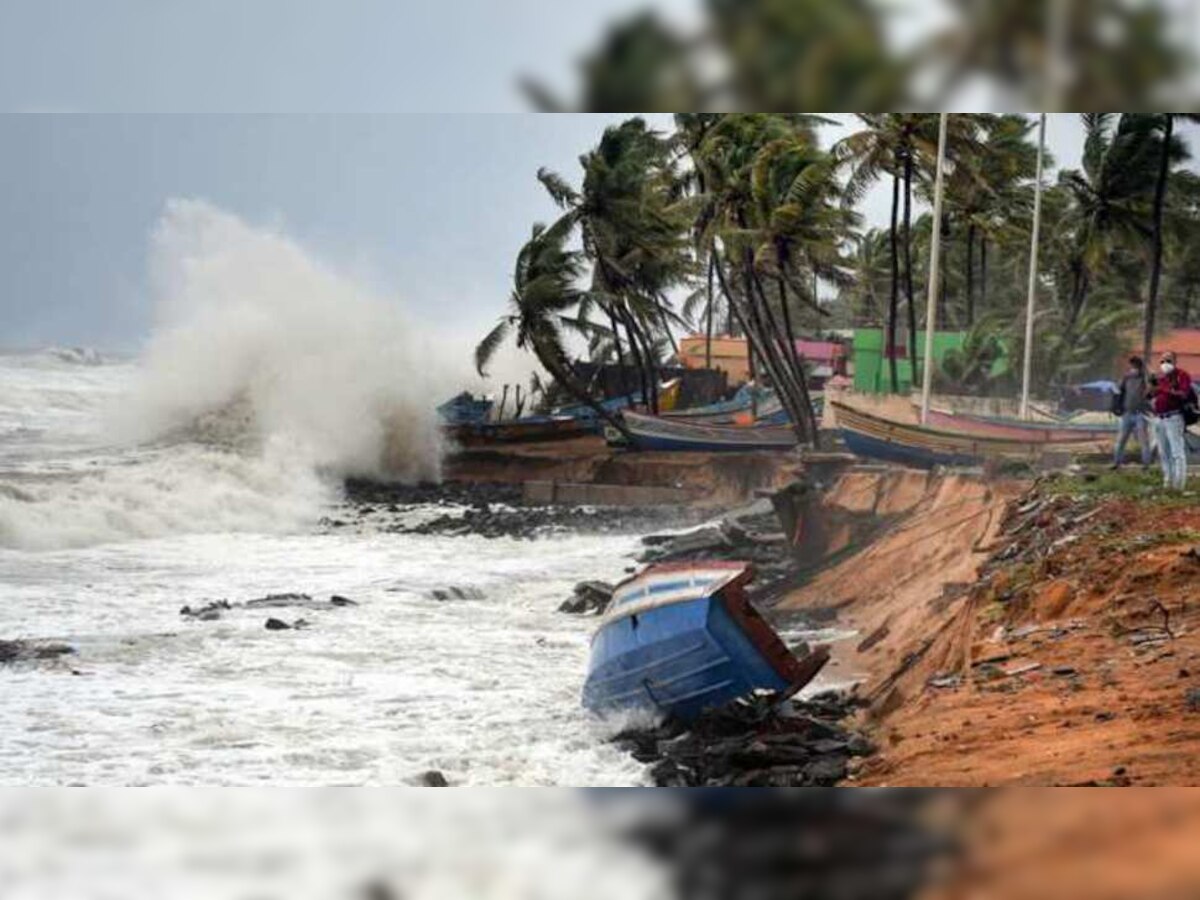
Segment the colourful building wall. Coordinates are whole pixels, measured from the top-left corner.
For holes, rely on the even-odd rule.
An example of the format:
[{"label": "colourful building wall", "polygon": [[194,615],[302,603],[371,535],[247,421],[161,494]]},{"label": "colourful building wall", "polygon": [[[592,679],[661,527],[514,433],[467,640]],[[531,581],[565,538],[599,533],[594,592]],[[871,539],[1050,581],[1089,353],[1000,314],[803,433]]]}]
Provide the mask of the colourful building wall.
[{"label": "colourful building wall", "polygon": [[[854,388],[858,392],[872,394],[891,392],[890,361],[883,355],[884,329],[855,329],[853,345]],[[965,340],[966,332],[934,332],[933,353],[935,365],[940,364],[947,351],[960,347]],[[899,386],[898,391],[905,394],[913,389],[912,367],[905,348],[899,348],[899,352],[904,354],[896,359]],[[917,334],[917,357],[924,362],[926,332],[922,331]]]}]

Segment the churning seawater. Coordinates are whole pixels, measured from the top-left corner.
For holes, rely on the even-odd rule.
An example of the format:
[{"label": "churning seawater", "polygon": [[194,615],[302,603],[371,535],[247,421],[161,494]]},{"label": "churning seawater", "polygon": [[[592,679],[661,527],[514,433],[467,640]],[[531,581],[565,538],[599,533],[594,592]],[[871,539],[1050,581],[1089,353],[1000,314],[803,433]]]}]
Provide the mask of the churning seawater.
[{"label": "churning seawater", "polygon": [[[131,363],[89,364],[45,353],[0,356],[0,638],[64,640],[79,650],[62,665],[23,665],[0,670],[0,781],[12,784],[315,784],[406,783],[432,768],[461,784],[627,784],[641,781],[641,767],[603,740],[603,728],[580,711],[578,699],[592,621],[556,613],[557,605],[581,578],[613,578],[637,543],[632,537],[556,537],[533,541],[362,533],[319,533],[320,503],[303,515],[282,519],[292,502],[269,494],[286,486],[235,452],[195,446],[86,450],[100,431],[87,423],[137,375]],[[234,610],[215,623],[181,619],[180,606],[221,599],[240,601],[287,591],[351,597],[359,606],[317,611]],[[274,633],[263,628],[267,614],[309,619],[308,629]],[[434,600],[432,591],[456,586],[473,599]]]},{"label": "churning seawater", "polygon": [[[439,451],[431,400],[445,388],[431,373],[437,362],[387,306],[316,262],[282,234],[252,227],[204,203],[170,203],[153,240],[151,262],[157,313],[154,335],[137,359],[106,359],[89,352],[47,351],[0,354],[0,639],[64,640],[79,651],[61,662],[0,667],[0,782],[12,784],[405,784],[434,768],[457,784],[630,784],[642,781],[642,767],[604,740],[605,730],[580,709],[579,696],[593,621],[555,612],[578,580],[619,577],[636,538],[560,536],[531,541],[370,533],[328,533],[317,522],[340,502],[342,477],[387,469],[413,479],[438,475]],[[210,623],[184,619],[179,609],[224,599],[235,603],[281,592],[347,596],[359,605],[319,610],[235,610]],[[309,620],[305,630],[265,631],[267,615]],[[432,591],[460,587],[470,599],[438,601]]]}]

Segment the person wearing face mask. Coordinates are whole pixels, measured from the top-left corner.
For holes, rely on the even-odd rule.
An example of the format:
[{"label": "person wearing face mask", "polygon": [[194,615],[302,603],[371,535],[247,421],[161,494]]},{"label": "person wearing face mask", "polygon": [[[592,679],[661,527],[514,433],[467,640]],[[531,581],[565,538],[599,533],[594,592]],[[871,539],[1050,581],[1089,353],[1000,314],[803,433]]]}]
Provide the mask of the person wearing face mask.
[{"label": "person wearing face mask", "polygon": [[1187,450],[1185,440],[1186,423],[1184,416],[1184,407],[1192,401],[1192,382],[1188,373],[1177,367],[1175,354],[1170,351],[1164,353],[1160,361],[1160,373],[1153,388],[1152,407],[1155,418],[1155,429],[1164,479],[1164,487],[1182,491],[1186,485],[1187,469]]}]

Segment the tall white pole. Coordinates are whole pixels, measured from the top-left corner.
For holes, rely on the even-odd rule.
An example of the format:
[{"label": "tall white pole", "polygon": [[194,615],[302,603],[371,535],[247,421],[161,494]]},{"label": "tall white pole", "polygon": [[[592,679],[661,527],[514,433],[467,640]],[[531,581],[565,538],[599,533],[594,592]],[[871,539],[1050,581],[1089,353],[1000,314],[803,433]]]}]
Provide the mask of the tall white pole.
[{"label": "tall white pole", "polygon": [[934,198],[934,203],[927,304],[923,378],[921,404],[921,424],[927,424],[930,403],[934,355],[933,351],[940,276],[940,248],[945,152],[948,121],[948,113],[942,112],[939,119],[939,131]]},{"label": "tall white pole", "polygon": [[1025,325],[1025,338],[1021,401],[1019,414],[1022,419],[1029,419],[1029,406],[1036,294],[1038,272],[1043,160],[1045,141],[1046,113],[1041,113],[1039,125],[1039,140],[1036,173],[1035,193],[1030,256],[1026,318]]}]

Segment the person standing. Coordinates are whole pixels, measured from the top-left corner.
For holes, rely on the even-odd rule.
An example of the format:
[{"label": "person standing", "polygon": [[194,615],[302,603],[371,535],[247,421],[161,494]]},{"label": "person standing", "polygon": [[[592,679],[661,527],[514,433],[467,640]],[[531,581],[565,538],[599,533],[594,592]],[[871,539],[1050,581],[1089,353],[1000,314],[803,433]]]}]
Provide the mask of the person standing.
[{"label": "person standing", "polygon": [[1154,386],[1151,400],[1155,419],[1155,429],[1164,481],[1164,487],[1181,491],[1185,488],[1187,473],[1187,449],[1185,439],[1186,424],[1183,411],[1185,406],[1192,402],[1192,382],[1189,374],[1177,366],[1175,353],[1168,351],[1162,355],[1160,363],[1160,374]]},{"label": "person standing", "polygon": [[1140,356],[1132,356],[1129,360],[1129,366],[1120,383],[1114,405],[1114,412],[1119,416],[1118,433],[1112,469],[1119,469],[1124,461],[1125,448],[1131,435],[1136,433],[1144,469],[1149,467],[1151,460],[1151,449],[1147,416],[1150,410],[1149,401],[1149,387],[1144,362]]}]

